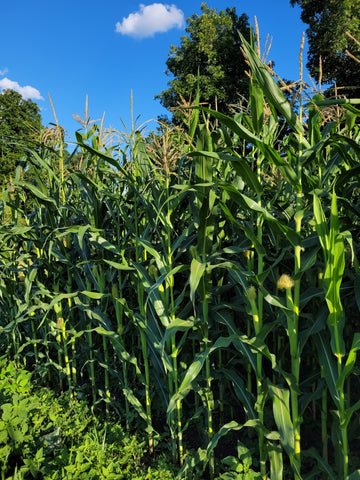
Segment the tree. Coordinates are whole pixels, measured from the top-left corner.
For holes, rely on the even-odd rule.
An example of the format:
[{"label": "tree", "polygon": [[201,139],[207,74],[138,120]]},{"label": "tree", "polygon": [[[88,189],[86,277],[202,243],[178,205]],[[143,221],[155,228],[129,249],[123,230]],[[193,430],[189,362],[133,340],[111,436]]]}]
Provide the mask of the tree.
[{"label": "tree", "polygon": [[170,49],[169,57],[166,63],[167,69],[166,74],[175,77],[168,82],[169,89],[163,91],[155,97],[159,99],[164,107],[169,109],[177,106],[182,103],[183,99],[188,100],[191,96],[193,100],[196,94],[198,73],[199,73],[199,83],[200,101],[209,104],[212,108],[228,114],[233,104],[239,104],[243,96],[248,97],[248,79],[245,73],[247,66],[240,48],[241,44],[238,32],[239,31],[248,39],[250,35],[250,29],[247,14],[242,14],[239,18],[234,7],[219,12],[215,9],[208,8],[205,2],[201,6],[201,15],[194,14],[187,19],[186,36],[182,36],[179,47],[172,45]]},{"label": "tree", "polygon": [[[322,82],[327,83],[335,83],[344,89],[339,91],[349,96],[360,95],[360,65],[346,53],[346,49],[353,55],[359,57],[360,51],[360,46],[345,33],[349,32],[355,39],[360,40],[360,0],[289,0],[292,5],[299,4],[302,10],[301,15],[302,21],[308,25],[307,34],[309,46],[307,67],[312,77],[319,81],[320,75],[319,60],[321,56],[322,68]],[[342,87],[356,87],[354,88],[346,88]]]},{"label": "tree", "polygon": [[35,147],[34,133],[40,131],[41,127],[41,120],[40,111],[38,105],[30,100],[24,100],[19,93],[10,89],[6,89],[0,95],[0,188],[7,184],[11,177],[14,177],[16,166],[21,158],[25,153],[24,146],[31,148]]}]

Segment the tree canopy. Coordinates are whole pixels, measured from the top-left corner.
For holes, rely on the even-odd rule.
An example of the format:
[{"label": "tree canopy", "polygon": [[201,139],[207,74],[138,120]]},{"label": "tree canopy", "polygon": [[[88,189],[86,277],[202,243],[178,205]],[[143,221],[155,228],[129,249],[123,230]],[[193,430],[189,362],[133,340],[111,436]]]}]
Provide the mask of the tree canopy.
[{"label": "tree canopy", "polygon": [[155,97],[160,99],[163,106],[169,109],[182,103],[182,98],[188,100],[190,96],[194,99],[196,94],[198,73],[199,73],[199,84],[200,102],[206,103],[224,113],[229,113],[231,105],[239,103],[242,96],[248,97],[248,79],[245,74],[247,67],[242,53],[240,49],[241,43],[238,33],[239,30],[247,39],[250,35],[250,28],[247,14],[238,16],[234,7],[221,11],[209,8],[205,2],[201,6],[201,15],[195,14],[187,18],[186,35],[181,37],[180,46],[171,46],[168,60],[166,74],[175,77],[168,82],[169,88]]},{"label": "tree canopy", "polygon": [[14,173],[17,164],[24,155],[24,146],[34,147],[34,133],[39,131],[41,127],[41,119],[40,110],[37,104],[30,100],[24,100],[19,93],[10,89],[6,89],[0,95],[0,187],[6,184]]},{"label": "tree canopy", "polygon": [[355,89],[343,89],[347,96],[360,93],[360,65],[346,53],[346,49],[353,55],[359,58],[360,54],[360,46],[345,33],[349,32],[351,36],[360,42],[360,0],[289,0],[292,5],[298,4],[302,8],[301,17],[302,21],[308,25],[307,34],[309,46],[307,67],[312,77],[318,81],[320,76],[319,60],[321,56],[322,66],[322,82],[327,83],[335,83],[341,87],[358,87]]}]

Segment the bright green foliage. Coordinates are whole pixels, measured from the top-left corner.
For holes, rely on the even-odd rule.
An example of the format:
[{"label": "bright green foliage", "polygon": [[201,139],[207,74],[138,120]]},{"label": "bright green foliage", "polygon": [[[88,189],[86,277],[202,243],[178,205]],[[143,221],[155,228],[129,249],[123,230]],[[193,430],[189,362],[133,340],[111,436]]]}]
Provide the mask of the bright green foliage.
[{"label": "bright green foliage", "polygon": [[250,450],[244,445],[240,441],[237,444],[237,457],[233,456],[229,456],[223,459],[222,463],[228,466],[228,471],[220,475],[219,480],[257,480],[261,478],[260,474],[256,472],[252,469],[252,458]]},{"label": "bright green foliage", "polygon": [[[274,480],[311,478],[344,480],[359,469],[357,424],[352,421],[360,410],[357,353],[360,345],[359,326],[360,295],[359,234],[360,155],[357,100],[339,100],[345,114],[338,123],[324,121],[324,108],[335,103],[318,94],[296,112],[258,56],[253,37],[240,39],[252,71],[248,109],[232,116],[196,105],[185,129],[166,129],[149,143],[134,127],[119,148],[107,148],[97,128],[76,133],[81,160],[77,168],[68,161],[54,173],[52,157],[46,149],[30,157],[38,184],[22,181],[19,167],[13,190],[3,197],[12,217],[0,228],[0,349],[3,354],[29,365],[42,382],[71,400],[73,410],[82,404],[76,400],[84,394],[95,411],[110,419],[115,415],[120,428],[143,430],[147,438],[142,448],[159,455],[165,445],[179,471],[178,478],[257,478]],[[106,432],[95,423],[98,437],[89,436],[75,415],[70,418],[80,436],[57,462],[63,475],[91,477],[99,464],[110,475],[117,471],[110,453],[107,466],[97,448]],[[50,443],[56,443],[56,428],[72,428],[63,419],[49,427]],[[26,217],[20,203],[26,193],[35,207]],[[5,421],[13,417],[13,403],[6,398]]]},{"label": "bright green foliage", "polygon": [[360,38],[360,2],[356,0],[291,0],[292,5],[299,4],[302,10],[301,15],[302,21],[308,25],[307,35],[309,44],[308,59],[307,67],[312,77],[319,81],[320,71],[319,62],[321,57],[322,68],[321,73],[323,83],[336,83],[338,87],[356,87],[352,89],[339,90],[339,93],[353,98],[359,96],[360,73],[359,64],[347,55],[346,50],[358,58],[360,54],[360,46],[345,33],[349,32],[358,42]]},{"label": "bright green foliage", "polygon": [[[238,16],[234,7],[221,11],[209,8],[204,1],[201,6],[201,15],[194,14],[187,19],[186,36],[181,36],[181,43],[179,47],[171,46],[169,57],[166,63],[167,67],[166,73],[174,77],[168,83],[170,87],[157,96],[165,108],[178,107],[184,100],[195,99],[198,79],[199,83],[200,102],[206,104],[212,108],[224,113],[229,113],[232,105],[240,104],[248,95],[248,79],[245,74],[247,67],[240,49],[241,44],[238,32],[239,31],[248,39],[250,30],[247,15]],[[175,114],[176,121],[180,118]]]},{"label": "bright green foliage", "polygon": [[71,403],[68,396],[57,398],[50,391],[38,388],[34,392],[34,387],[30,382],[30,372],[17,368],[14,363],[7,363],[5,359],[0,360],[0,390],[3,395],[0,406],[0,464],[2,479],[16,473],[16,478],[75,479],[151,480],[155,479],[170,480],[174,479],[174,474],[165,457],[161,455],[158,460],[145,468],[141,463],[146,451],[144,442],[139,441],[136,435],[128,436],[119,425],[108,421],[104,426],[91,414],[85,403],[77,400]]},{"label": "bright green foliage", "polygon": [[27,157],[28,153],[23,147],[34,149],[36,141],[41,129],[41,121],[40,110],[37,104],[30,100],[24,100],[19,93],[9,89],[4,91],[0,95],[0,187],[5,185],[9,182],[10,178],[14,179],[16,166],[22,157]]}]

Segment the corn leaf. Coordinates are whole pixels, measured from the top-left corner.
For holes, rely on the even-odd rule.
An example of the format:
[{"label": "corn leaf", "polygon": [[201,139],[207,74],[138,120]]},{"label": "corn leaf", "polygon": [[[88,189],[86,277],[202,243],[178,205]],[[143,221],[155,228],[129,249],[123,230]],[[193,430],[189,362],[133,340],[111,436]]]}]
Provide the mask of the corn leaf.
[{"label": "corn leaf", "polygon": [[298,134],[303,135],[304,133],[304,129],[298,117],[292,107],[290,103],[286,98],[276,82],[265,66],[259,58],[256,52],[240,33],[239,33],[244,51],[245,51],[246,57],[250,64],[252,75],[264,94],[268,101],[268,102],[272,104],[280,114],[284,116],[289,126]]},{"label": "corn leaf", "polygon": [[199,151],[190,153],[189,156],[195,157],[198,156],[206,156],[213,159],[231,163],[236,172],[252,190],[259,194],[263,192],[262,186],[258,180],[255,173],[253,171],[249,166],[245,158],[220,152],[214,152]]},{"label": "corn leaf", "polygon": [[46,195],[36,186],[31,183],[23,181],[17,180],[13,180],[13,184],[21,187],[25,189],[26,190],[28,190],[40,201],[54,205],[56,208],[57,204],[57,203],[53,197]]},{"label": "corn leaf", "polygon": [[190,281],[189,279],[190,287],[190,298],[194,306],[195,302],[195,294],[198,287],[201,279],[205,273],[206,265],[205,263],[200,262],[195,258],[194,258],[191,263],[190,270]]},{"label": "corn leaf", "polygon": [[281,443],[288,454],[291,459],[294,454],[294,428],[291,419],[289,402],[290,394],[289,390],[274,386],[276,385],[269,384],[269,394],[273,401],[273,409],[274,417],[280,436]]}]

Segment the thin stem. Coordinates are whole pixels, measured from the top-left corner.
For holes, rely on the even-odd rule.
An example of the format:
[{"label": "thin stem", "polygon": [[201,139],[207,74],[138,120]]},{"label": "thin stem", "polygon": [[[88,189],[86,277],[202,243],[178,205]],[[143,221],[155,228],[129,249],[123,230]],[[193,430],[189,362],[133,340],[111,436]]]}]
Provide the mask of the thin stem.
[{"label": "thin stem", "polygon": [[[207,413],[207,424],[208,442],[210,442],[213,436],[213,418],[212,413],[211,390],[211,370],[210,359],[207,354],[205,362],[206,385]],[[203,314],[204,327],[205,331],[205,342],[204,347],[207,348],[208,336],[208,300],[205,298],[202,304]],[[212,449],[210,453],[209,464],[209,468],[210,480],[214,479],[215,469],[215,464],[214,453]]]},{"label": "thin stem", "polygon": [[[87,331],[89,351],[89,360],[90,376],[91,388],[92,392],[93,404],[95,404],[96,400],[96,384],[95,377],[94,354],[93,342],[92,331],[92,323],[90,318],[88,321],[87,327]],[[91,284],[90,280],[86,277],[86,287],[88,291],[91,291]]]},{"label": "thin stem", "polygon": [[[262,356],[259,352],[256,357],[256,377],[257,393],[258,415],[259,421],[262,425],[264,420],[263,409],[264,397],[262,381]],[[247,293],[248,299],[250,303],[251,314],[253,319],[253,325],[256,337],[258,336],[262,328],[262,324],[258,309],[256,302],[256,292],[254,287],[250,287]],[[267,476],[266,471],[266,454],[264,433],[262,429],[260,429],[258,434],[260,461],[260,471],[262,479],[266,480]]]},{"label": "thin stem", "polygon": [[[262,371],[262,355],[257,352],[257,399],[259,402],[258,416],[260,422],[262,425],[264,420],[263,415],[263,402]],[[254,315],[253,313],[255,333],[257,337],[262,328],[263,316],[263,292],[259,289],[258,293],[257,312],[253,307]],[[259,435],[260,470],[262,479],[265,480],[267,476],[266,471],[266,451],[264,441],[264,432],[260,428]],[[261,214],[258,214],[257,219],[257,239],[260,245],[262,245],[263,239],[262,231],[263,221]],[[262,275],[264,266],[264,255],[259,253],[258,254],[258,279]],[[262,180],[262,157],[260,154],[257,159],[257,177],[260,184]],[[261,194],[257,194],[257,202],[260,207],[262,206],[262,201]],[[259,282],[261,286],[260,279]]]}]

